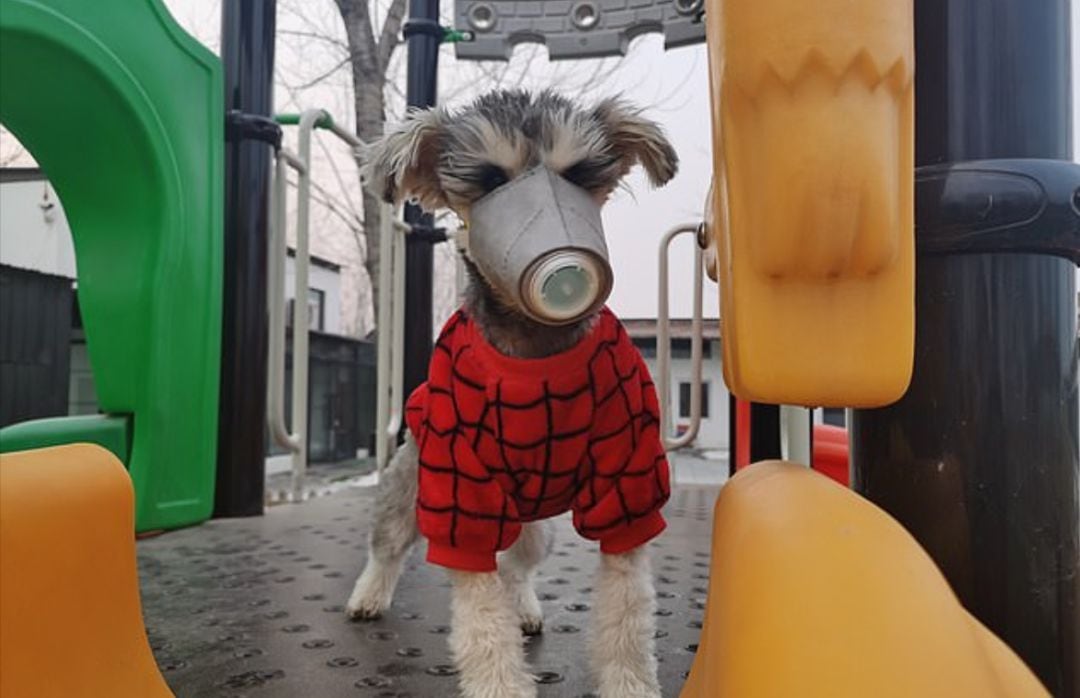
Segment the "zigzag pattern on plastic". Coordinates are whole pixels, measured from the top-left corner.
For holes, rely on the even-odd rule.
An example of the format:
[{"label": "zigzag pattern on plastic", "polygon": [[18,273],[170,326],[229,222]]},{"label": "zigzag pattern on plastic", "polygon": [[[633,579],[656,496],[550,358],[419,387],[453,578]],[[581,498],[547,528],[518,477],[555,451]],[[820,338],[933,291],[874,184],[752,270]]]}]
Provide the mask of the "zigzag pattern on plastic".
[{"label": "zigzag pattern on plastic", "polygon": [[901,93],[911,85],[914,77],[913,66],[902,54],[882,68],[869,50],[863,47],[853,54],[845,54],[842,61],[815,47],[807,51],[800,63],[778,64],[770,61],[751,72],[754,76],[747,84],[740,84],[741,89],[749,95],[760,93],[769,86],[779,85],[789,92],[794,92],[811,78],[823,76],[833,83],[840,84],[853,77],[872,91],[884,86],[892,93]]}]

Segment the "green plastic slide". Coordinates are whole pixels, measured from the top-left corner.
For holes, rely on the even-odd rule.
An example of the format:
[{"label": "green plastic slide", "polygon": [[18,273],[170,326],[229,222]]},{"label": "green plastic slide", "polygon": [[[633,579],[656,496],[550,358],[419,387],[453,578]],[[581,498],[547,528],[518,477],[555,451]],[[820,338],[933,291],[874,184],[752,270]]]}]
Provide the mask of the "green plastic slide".
[{"label": "green plastic slide", "polygon": [[[109,441],[130,448],[126,461],[135,485],[137,530],[182,526],[208,518],[212,512],[216,454],[222,298],[223,100],[222,68],[218,59],[179,27],[158,0],[0,0],[0,120],[33,153],[60,195],[72,229],[78,268],[78,293],[99,402],[115,432],[116,419],[131,433]],[[88,424],[60,419],[14,425],[0,432],[0,451],[88,438]]]}]

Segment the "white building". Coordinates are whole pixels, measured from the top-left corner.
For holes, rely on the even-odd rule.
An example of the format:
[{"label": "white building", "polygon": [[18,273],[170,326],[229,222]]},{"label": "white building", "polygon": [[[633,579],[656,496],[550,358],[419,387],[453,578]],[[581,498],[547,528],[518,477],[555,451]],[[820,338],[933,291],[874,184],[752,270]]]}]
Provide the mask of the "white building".
[{"label": "white building", "polygon": [[[723,381],[718,319],[703,319],[702,412],[701,426],[692,446],[704,451],[726,451],[729,447],[729,393]],[[692,377],[690,319],[672,319],[670,323],[671,355],[669,406],[672,412],[672,423],[676,432],[683,433],[689,424]],[[657,319],[632,319],[622,318],[622,322],[635,345],[643,355],[650,371],[659,387],[657,364]]]},{"label": "white building", "polygon": [[[329,334],[340,335],[345,334],[342,330],[344,323],[342,311],[341,282],[341,266],[331,261],[310,254],[310,262],[308,280],[308,313],[310,329]],[[286,260],[285,277],[286,319],[290,323],[292,303],[295,297],[295,251],[290,247]]]},{"label": "white building", "polygon": [[[0,426],[39,417],[98,413],[98,404],[80,316],[74,290],[77,285],[76,259],[72,231],[56,192],[39,168],[0,168],[0,283],[4,291],[0,311],[4,334],[0,339],[0,380],[17,388],[3,392],[0,404]],[[313,452],[336,452],[332,442],[353,439],[366,445],[366,436],[341,427],[339,422],[354,422],[360,394],[355,377],[341,378],[341,371],[357,367],[323,362],[323,354],[346,351],[358,341],[344,336],[350,324],[342,297],[342,265],[312,254],[307,298],[311,330],[315,331],[312,348],[311,428]],[[294,293],[295,261],[291,250],[285,262],[285,300],[291,306]],[[351,412],[339,415],[342,405],[353,407]],[[30,352],[24,345],[38,347]]]},{"label": "white building", "polygon": [[0,263],[13,267],[72,279],[76,279],[76,263],[71,231],[57,194],[39,168],[4,168],[0,173]]}]

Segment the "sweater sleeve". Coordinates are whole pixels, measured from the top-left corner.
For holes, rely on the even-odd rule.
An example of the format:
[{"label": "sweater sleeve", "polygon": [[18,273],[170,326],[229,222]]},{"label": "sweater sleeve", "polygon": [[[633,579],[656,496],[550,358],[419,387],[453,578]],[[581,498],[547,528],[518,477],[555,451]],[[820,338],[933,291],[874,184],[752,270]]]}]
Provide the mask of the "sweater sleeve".
[{"label": "sweater sleeve", "polygon": [[421,415],[412,414],[418,422],[419,473],[418,477],[417,518],[419,530],[428,540],[427,561],[446,567],[475,572],[495,571],[496,553],[509,547],[518,536],[520,528],[516,506],[493,475],[480,460],[465,434],[460,421],[459,409],[464,401],[484,399],[482,395],[459,389],[454,380],[453,348],[440,343],[433,354],[426,386],[426,404]]},{"label": "sweater sleeve", "polygon": [[615,395],[603,405],[605,430],[593,437],[589,455],[593,462],[593,476],[597,481],[595,498],[585,488],[575,507],[574,525],[584,537],[599,541],[602,553],[613,554],[627,552],[647,542],[662,532],[666,525],[661,510],[670,495],[669,467],[660,437],[659,405],[654,385],[644,360],[622,332],[611,357],[616,385]]}]

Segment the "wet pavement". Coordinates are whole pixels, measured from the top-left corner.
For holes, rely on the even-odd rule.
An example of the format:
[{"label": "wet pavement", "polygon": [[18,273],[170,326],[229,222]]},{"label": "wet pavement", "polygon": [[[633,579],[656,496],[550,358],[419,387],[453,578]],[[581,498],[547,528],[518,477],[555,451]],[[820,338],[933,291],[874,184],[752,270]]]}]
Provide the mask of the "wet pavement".
[{"label": "wet pavement", "polygon": [[[179,697],[215,696],[318,697],[355,696],[424,698],[455,695],[456,682],[446,646],[449,618],[449,587],[445,572],[423,562],[423,543],[412,552],[391,610],[380,620],[365,623],[348,621],[342,607],[364,560],[369,511],[375,492],[370,477],[313,468],[308,488],[312,498],[302,504],[272,505],[262,517],[215,521],[138,542],[143,607],[151,645],[166,680]],[[708,577],[711,510],[727,463],[688,456],[672,459],[676,485],[665,512],[670,527],[650,545],[658,598],[657,641],[663,696],[677,696],[697,647]],[[544,635],[528,640],[527,652],[544,697],[585,697],[593,690],[585,657],[597,546],[576,536],[567,515],[559,519],[555,549],[537,575],[537,588],[545,613]]]}]

